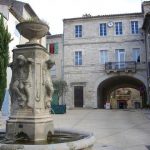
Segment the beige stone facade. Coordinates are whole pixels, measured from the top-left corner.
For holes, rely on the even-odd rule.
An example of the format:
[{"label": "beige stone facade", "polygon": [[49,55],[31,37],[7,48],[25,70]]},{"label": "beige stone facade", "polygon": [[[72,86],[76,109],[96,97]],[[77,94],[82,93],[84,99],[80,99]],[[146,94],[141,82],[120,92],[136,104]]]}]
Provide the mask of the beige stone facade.
[{"label": "beige stone facade", "polygon": [[[80,107],[100,108],[104,108],[106,101],[110,99],[110,93],[114,90],[121,88],[132,88],[136,89],[141,93],[142,97],[142,103],[143,107],[148,101],[147,96],[147,84],[146,61],[146,57],[144,35],[142,29],[143,22],[144,16],[142,11],[141,13],[121,14],[112,15],[96,16],[84,16],[79,18],[63,19],[63,27],[64,31],[62,39],[62,54],[60,57],[58,53],[57,59],[62,58],[63,61],[62,66],[57,66],[58,69],[62,71],[62,78],[67,82],[68,86],[68,91],[65,96],[65,103],[69,108]],[[131,25],[131,22],[137,22],[138,26],[138,33],[132,33],[132,27],[137,25]],[[121,22],[122,33],[120,35],[116,35],[117,25]],[[103,36],[99,35],[102,29],[104,34],[104,28],[106,29],[107,34]],[[140,60],[135,60],[135,56],[139,55]],[[81,37],[76,37],[76,34],[82,33]],[[100,24],[105,24],[105,27],[100,28]],[[139,50],[135,55],[134,50]],[[52,39],[52,35],[50,40],[57,40],[56,38]],[[48,43],[52,43],[49,40]],[[58,61],[56,58],[56,62]],[[143,7],[144,10],[144,4]]]},{"label": "beige stone facade", "polygon": [[58,52],[56,55],[54,51],[54,53],[50,53],[50,55],[51,59],[55,61],[55,64],[51,70],[51,76],[53,80],[58,80],[63,78],[63,72],[62,68],[63,64],[63,36],[61,33],[60,35],[56,35],[52,36],[51,35],[47,35],[47,49],[49,53],[50,51],[50,44],[54,44],[57,43],[58,45]]}]

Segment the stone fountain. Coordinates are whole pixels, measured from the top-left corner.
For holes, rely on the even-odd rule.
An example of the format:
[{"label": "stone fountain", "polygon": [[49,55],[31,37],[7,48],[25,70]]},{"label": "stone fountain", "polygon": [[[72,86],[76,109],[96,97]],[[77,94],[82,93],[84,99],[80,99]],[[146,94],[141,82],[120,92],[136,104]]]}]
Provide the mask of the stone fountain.
[{"label": "stone fountain", "polygon": [[16,139],[22,140],[29,141],[33,143],[37,143],[43,141],[51,140],[56,131],[53,125],[53,120],[50,114],[50,102],[52,97],[53,91],[53,87],[49,71],[52,66],[53,66],[54,62],[50,59],[50,55],[44,47],[38,43],[38,40],[44,36],[48,32],[49,28],[46,24],[39,22],[24,22],[17,25],[17,28],[21,35],[30,40],[26,44],[18,45],[13,51],[13,62],[9,64],[12,70],[12,79],[10,85],[11,107],[11,113],[6,123],[6,129],[5,138],[4,142],[0,142],[0,149],[6,149],[8,150],[13,148],[16,149],[27,149],[27,150],[40,148],[40,149],[66,150],[73,149],[88,150],[92,149],[92,146],[94,142],[94,138],[92,134],[83,133],[71,130],[58,130],[59,133],[75,135],[79,135],[80,138],[73,141],[64,143],[56,144],[48,144],[36,145],[28,144],[28,142],[20,144],[16,143]]}]

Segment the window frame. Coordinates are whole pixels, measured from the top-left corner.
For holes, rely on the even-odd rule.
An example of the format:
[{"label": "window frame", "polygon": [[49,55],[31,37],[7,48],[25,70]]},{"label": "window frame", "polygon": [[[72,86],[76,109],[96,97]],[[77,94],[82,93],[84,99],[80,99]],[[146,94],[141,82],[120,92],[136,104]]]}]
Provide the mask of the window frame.
[{"label": "window frame", "polygon": [[[141,61],[141,57],[140,48],[132,48],[132,57],[133,61],[137,62],[135,63],[140,63]],[[136,54],[136,58],[134,57]],[[139,61],[138,59],[139,56]],[[137,53],[134,53],[135,52]],[[139,55],[138,56],[138,54],[139,54]]]},{"label": "window frame", "polygon": [[[126,53],[125,49],[121,48],[119,49],[115,49],[115,62],[125,62],[126,60]],[[121,53],[124,54],[124,61],[120,61],[121,59]]]},{"label": "window frame", "polygon": [[83,26],[81,25],[75,25],[75,29],[74,34],[75,34],[75,38],[82,38],[83,34]]},{"label": "window frame", "polygon": [[115,35],[120,36],[118,35],[123,35],[123,23],[120,21],[116,22],[115,23]]},{"label": "window frame", "polygon": [[[74,65],[77,66],[82,66],[83,64],[83,58],[82,51],[78,50],[80,51],[75,51],[74,54]],[[77,55],[76,56],[76,54],[77,54]],[[80,54],[81,54],[81,55],[80,56]],[[77,59],[77,60],[76,61],[76,59]]]},{"label": "window frame", "polygon": [[105,23],[100,23],[99,26],[99,36],[103,37],[106,36],[107,36],[107,24]]},{"label": "window frame", "polygon": [[[139,34],[139,21],[131,21],[131,34]],[[136,23],[138,23],[136,24]],[[137,25],[137,26],[136,26]]]},{"label": "window frame", "polygon": [[[100,50],[99,53],[99,58],[100,62],[99,60],[100,64],[106,64],[104,63],[108,62],[108,50],[104,49],[102,50]],[[101,53],[104,52],[106,53]]]},{"label": "window frame", "polygon": [[52,77],[56,77],[56,64],[54,64],[50,70],[50,74]]}]

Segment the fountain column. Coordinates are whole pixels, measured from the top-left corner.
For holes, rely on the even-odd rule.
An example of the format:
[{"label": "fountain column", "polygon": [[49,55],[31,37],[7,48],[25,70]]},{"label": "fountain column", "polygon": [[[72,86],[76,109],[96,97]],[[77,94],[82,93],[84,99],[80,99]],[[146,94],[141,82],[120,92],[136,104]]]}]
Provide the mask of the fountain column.
[{"label": "fountain column", "polygon": [[[6,137],[11,139],[16,138],[16,136],[20,134],[24,134],[32,141],[47,140],[47,135],[53,134],[54,130],[53,125],[53,120],[50,114],[50,102],[52,97],[53,89],[52,82],[50,76],[50,69],[53,65],[53,64],[47,51],[45,48],[36,42],[35,37],[31,39],[25,36],[27,38],[31,41],[26,44],[18,45],[13,51],[13,62],[9,65],[12,70],[12,77],[10,86],[11,106],[11,113],[6,125]],[[33,36],[37,25],[30,29],[30,34]],[[22,30],[18,30],[22,35]],[[36,32],[40,31],[39,28]],[[43,30],[45,31],[44,36],[47,31]],[[37,36],[37,34],[34,35]],[[34,43],[33,40],[31,40],[34,39]]]}]

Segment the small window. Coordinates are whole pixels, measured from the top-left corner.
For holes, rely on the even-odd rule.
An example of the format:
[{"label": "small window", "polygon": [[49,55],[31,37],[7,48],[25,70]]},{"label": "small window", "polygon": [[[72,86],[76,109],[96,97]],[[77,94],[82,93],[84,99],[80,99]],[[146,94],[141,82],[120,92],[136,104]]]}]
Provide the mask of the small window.
[{"label": "small window", "polygon": [[82,65],[82,52],[80,51],[76,51],[75,54],[75,65]]},{"label": "small window", "polygon": [[20,34],[16,28],[15,28],[18,23],[18,21],[15,21],[15,25],[14,29],[15,27],[14,34],[15,36],[19,38],[20,36]]},{"label": "small window", "polygon": [[123,49],[116,49],[115,52],[115,56],[116,62],[125,62],[125,50]]},{"label": "small window", "polygon": [[139,21],[131,21],[131,28],[132,34],[138,34],[139,33],[138,22]]},{"label": "small window", "polygon": [[46,44],[46,48],[49,53],[49,44]]},{"label": "small window", "polygon": [[116,22],[115,25],[115,29],[116,35],[122,35],[123,34],[122,23],[123,22]]},{"label": "small window", "polygon": [[133,61],[140,62],[141,61],[140,58],[140,49],[138,48],[133,48]]},{"label": "small window", "polygon": [[107,50],[100,50],[100,63],[102,64],[104,64],[109,61],[108,60]]},{"label": "small window", "polygon": [[107,34],[107,32],[106,23],[102,23],[101,25],[100,23],[100,36],[106,36]]},{"label": "small window", "polygon": [[49,44],[49,53],[52,54],[58,54],[58,43],[56,42],[57,43],[53,43]]},{"label": "small window", "polygon": [[75,28],[75,37],[82,37],[82,25],[76,25]]},{"label": "small window", "polygon": [[52,77],[56,77],[56,65],[53,65],[53,66],[50,71],[50,73]]}]

